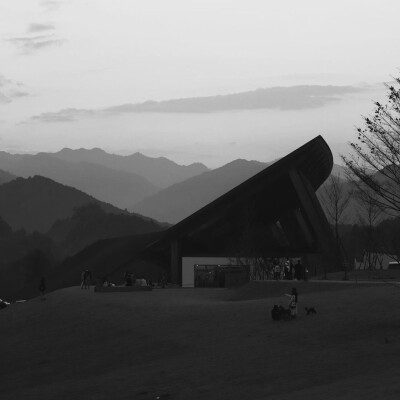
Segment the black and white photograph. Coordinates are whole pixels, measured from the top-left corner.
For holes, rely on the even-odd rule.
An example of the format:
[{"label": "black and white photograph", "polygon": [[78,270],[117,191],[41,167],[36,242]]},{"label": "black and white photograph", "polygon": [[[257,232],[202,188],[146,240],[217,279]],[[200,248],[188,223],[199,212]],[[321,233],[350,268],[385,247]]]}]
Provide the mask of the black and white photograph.
[{"label": "black and white photograph", "polygon": [[0,400],[371,400],[397,400],[400,395],[400,147],[400,2],[396,0],[277,1],[261,0],[0,0]]}]

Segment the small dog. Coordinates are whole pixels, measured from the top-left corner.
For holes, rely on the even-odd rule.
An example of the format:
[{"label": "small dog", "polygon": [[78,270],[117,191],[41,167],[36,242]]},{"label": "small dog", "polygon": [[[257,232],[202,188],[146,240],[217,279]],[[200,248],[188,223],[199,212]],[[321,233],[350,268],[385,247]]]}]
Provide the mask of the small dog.
[{"label": "small dog", "polygon": [[305,309],[307,313],[307,315],[314,314],[316,314],[317,313],[315,308],[314,307],[310,307],[310,308],[305,307]]}]

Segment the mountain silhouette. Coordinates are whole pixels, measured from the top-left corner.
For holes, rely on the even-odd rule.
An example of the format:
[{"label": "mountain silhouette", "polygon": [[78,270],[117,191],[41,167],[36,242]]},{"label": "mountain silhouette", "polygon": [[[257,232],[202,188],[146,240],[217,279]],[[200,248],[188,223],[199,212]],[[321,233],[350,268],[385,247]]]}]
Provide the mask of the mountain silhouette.
[{"label": "mountain silhouette", "polygon": [[59,220],[51,227],[47,234],[59,248],[59,253],[65,256],[73,254],[81,250],[85,247],[99,240],[104,239],[154,232],[162,230],[166,227],[152,219],[135,214],[126,215],[122,214],[107,213],[98,203],[88,203],[76,209],[71,217]]},{"label": "mountain silhouette", "polygon": [[[0,209],[12,219],[15,224],[20,223],[31,232],[24,229],[13,230],[5,220],[0,217],[0,294],[11,299],[17,296],[25,297],[34,294],[37,289],[33,282],[39,280],[41,276],[53,276],[52,280],[62,285],[73,285],[80,276],[79,271],[75,276],[64,269],[76,253],[90,254],[91,260],[96,264],[109,269],[122,257],[127,260],[132,256],[132,245],[126,242],[126,238],[135,234],[139,236],[157,233],[167,227],[151,219],[119,210],[112,206],[101,202],[75,189],[63,186],[46,178],[36,177],[27,179],[19,178],[1,187],[0,194]],[[48,225],[63,213],[72,214],[70,217],[57,220],[46,233],[39,233],[38,230],[45,231]],[[107,255],[107,259],[98,260],[100,254]],[[96,248],[96,254],[83,250]],[[105,248],[110,243],[115,243],[117,247]],[[18,217],[26,217],[25,221],[18,221]],[[14,207],[8,205],[8,210],[6,202],[13,203]],[[124,253],[112,253],[118,249]],[[127,244],[120,248],[120,242]],[[73,207],[74,204],[82,204],[81,206]],[[95,243],[100,243],[100,247],[96,247]]]},{"label": "mountain silhouette", "polygon": [[0,185],[3,185],[1,184],[6,183],[16,178],[16,176],[6,171],[0,170]]},{"label": "mountain silhouette", "polygon": [[97,203],[105,212],[114,214],[129,213],[110,204],[104,203],[85,193],[74,188],[63,185],[48,178],[37,176],[27,178],[18,178],[11,181],[0,186],[0,215],[13,230],[24,229],[29,232],[37,231],[42,232],[48,231],[55,222],[60,219],[67,218],[72,216],[76,208],[91,203]]},{"label": "mountain silhouette", "polygon": [[238,159],[217,169],[209,171],[180,183],[173,185],[142,201],[131,207],[130,209],[141,214],[157,219],[155,220],[171,223],[176,223],[185,218],[249,178],[259,172],[268,165],[257,161],[250,161]]},{"label": "mountain silhouette", "polygon": [[141,176],[154,185],[159,188],[165,188],[173,184],[180,182],[207,171],[207,167],[200,163],[194,163],[187,166],[178,164],[164,157],[152,158],[139,153],[135,153],[131,155],[125,156],[110,154],[101,149],[97,148],[88,150],[83,148],[74,150],[69,148],[65,148],[60,151],[55,153],[48,153],[52,156],[65,161],[77,163],[82,162],[88,162],[117,170],[135,174]]},{"label": "mountain silhouette", "polygon": [[97,164],[86,162],[68,162],[45,153],[40,153],[36,155],[12,155],[4,152],[0,152],[0,169],[6,170],[16,175],[26,178],[30,176],[38,175],[49,178],[59,183],[73,187],[91,195],[98,199],[112,204],[121,208],[125,208],[157,192],[159,189],[141,176],[124,171],[120,171]]},{"label": "mountain silhouette", "polygon": [[[215,170],[211,170],[180,183],[171,186],[145,199],[129,208],[131,210],[158,220],[170,223],[176,223],[185,218],[233,188],[251,177],[274,162],[264,163],[257,161],[250,161],[242,159],[237,159]],[[343,167],[335,164],[331,174],[338,176],[345,181],[346,177]]]}]

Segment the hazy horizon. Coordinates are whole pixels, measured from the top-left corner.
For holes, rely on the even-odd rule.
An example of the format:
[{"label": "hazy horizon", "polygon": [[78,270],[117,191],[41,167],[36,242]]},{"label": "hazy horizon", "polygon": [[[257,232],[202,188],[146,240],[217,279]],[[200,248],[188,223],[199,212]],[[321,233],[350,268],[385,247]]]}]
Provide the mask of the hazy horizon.
[{"label": "hazy horizon", "polygon": [[[0,6],[0,37],[3,45],[0,57],[0,148],[11,153],[55,152],[63,148],[101,148],[110,153],[127,154],[139,152],[152,157],[164,156],[180,164],[201,162],[213,169],[237,158],[267,161],[283,156],[319,134],[329,143],[337,163],[340,154],[349,151],[346,143],[354,138],[355,127],[362,123],[361,116],[372,113],[374,100],[385,100],[384,84],[397,74],[400,61],[390,40],[400,31],[397,19],[400,4],[393,0],[385,1],[385,7],[372,1],[298,2],[291,0],[281,4],[258,0],[248,3],[237,0],[182,0],[137,2],[133,1],[80,0],[4,0]],[[256,98],[260,93],[247,93],[263,89],[263,99]],[[243,97],[228,96],[240,92]],[[187,99],[184,107],[178,99]]]}]

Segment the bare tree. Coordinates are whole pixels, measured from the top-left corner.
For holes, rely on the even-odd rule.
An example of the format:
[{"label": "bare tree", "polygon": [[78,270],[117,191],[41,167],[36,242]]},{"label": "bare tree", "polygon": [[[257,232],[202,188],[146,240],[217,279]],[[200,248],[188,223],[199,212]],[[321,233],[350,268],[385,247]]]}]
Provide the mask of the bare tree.
[{"label": "bare tree", "polygon": [[400,217],[397,218],[387,219],[383,221],[378,225],[376,233],[378,245],[381,253],[385,254],[395,262],[400,262]]},{"label": "bare tree", "polygon": [[333,226],[336,244],[336,249],[337,253],[344,261],[342,266],[344,271],[344,280],[348,279],[347,273],[350,265],[348,259],[345,249],[341,241],[339,231],[339,226],[344,216],[351,199],[352,193],[351,187],[344,181],[339,176],[331,175],[321,188],[320,197],[322,204],[329,221]]},{"label": "bare tree", "polygon": [[386,84],[387,92],[387,104],[375,103],[375,109],[372,116],[363,117],[365,126],[356,129],[357,140],[349,144],[353,151],[349,156],[341,156],[348,169],[350,178],[357,187],[357,191],[363,191],[366,196],[370,196],[370,200],[393,216],[398,215],[400,210],[400,77],[396,77],[393,85]]},{"label": "bare tree", "polygon": [[368,188],[364,188],[364,190],[355,190],[355,197],[359,206],[358,209],[358,220],[361,226],[365,227],[365,242],[364,257],[365,267],[371,271],[377,263],[376,252],[379,246],[380,247],[376,233],[376,226],[381,220],[383,211],[376,198],[377,194]]},{"label": "bare tree", "polygon": [[320,197],[324,209],[327,215],[329,222],[333,225],[335,237],[338,248],[340,248],[339,224],[341,223],[352,196],[352,191],[349,185],[338,176],[331,175],[322,187],[320,193]]}]

